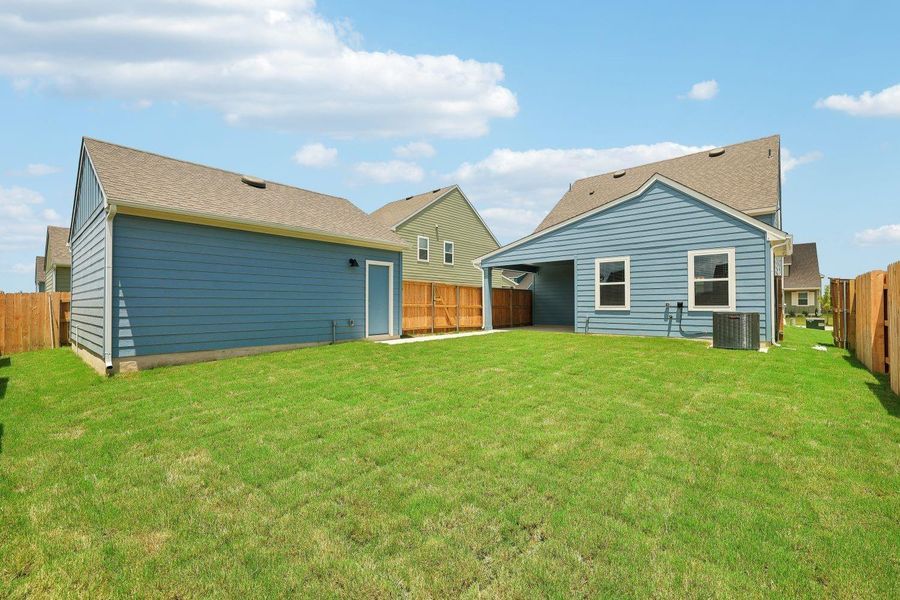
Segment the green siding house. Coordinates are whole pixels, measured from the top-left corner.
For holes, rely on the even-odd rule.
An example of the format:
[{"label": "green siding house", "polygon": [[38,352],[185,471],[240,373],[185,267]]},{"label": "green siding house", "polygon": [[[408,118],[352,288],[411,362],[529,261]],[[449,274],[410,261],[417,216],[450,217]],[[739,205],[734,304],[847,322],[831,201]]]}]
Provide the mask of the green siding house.
[{"label": "green siding house", "polygon": [[69,292],[71,288],[71,252],[68,244],[69,228],[48,226],[46,235],[44,261],[44,290],[39,291],[58,292]]},{"label": "green siding house", "polygon": [[[391,202],[372,213],[372,217],[398,234],[409,245],[403,252],[403,279],[475,286],[482,286],[482,271],[472,263],[475,259],[498,248],[500,244],[458,185],[452,185]],[[498,273],[493,277],[493,287],[514,287],[514,283]]]}]

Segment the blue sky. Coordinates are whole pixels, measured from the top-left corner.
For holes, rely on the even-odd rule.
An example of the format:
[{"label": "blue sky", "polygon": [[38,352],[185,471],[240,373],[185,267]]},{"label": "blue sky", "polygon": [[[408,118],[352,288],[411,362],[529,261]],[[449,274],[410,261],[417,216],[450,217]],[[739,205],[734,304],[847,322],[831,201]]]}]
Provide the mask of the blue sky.
[{"label": "blue sky", "polygon": [[783,187],[785,227],[798,242],[817,241],[824,274],[851,276],[900,258],[900,184],[894,175],[900,162],[900,40],[895,32],[900,13],[897,3],[711,3],[321,2],[302,0],[192,0],[188,2],[5,0],[0,12],[0,290],[31,290],[34,256],[41,253],[46,224],[68,224],[81,135],[89,136],[346,197],[368,212],[390,200],[457,181],[505,243],[528,233],[575,179],[626,166],[778,133],[790,157]]}]

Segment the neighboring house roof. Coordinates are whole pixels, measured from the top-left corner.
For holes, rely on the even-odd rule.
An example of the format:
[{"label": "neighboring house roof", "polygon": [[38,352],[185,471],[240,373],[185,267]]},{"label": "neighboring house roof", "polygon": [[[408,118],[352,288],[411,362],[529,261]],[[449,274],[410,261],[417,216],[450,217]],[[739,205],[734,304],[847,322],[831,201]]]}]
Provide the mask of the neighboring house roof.
[{"label": "neighboring house roof", "polygon": [[143,209],[210,219],[224,222],[287,230],[350,241],[368,242],[401,249],[406,244],[400,237],[345,199],[273,182],[265,182],[265,188],[255,187],[244,182],[240,174],[84,137],[84,144],[108,203],[135,209]]},{"label": "neighboring house roof", "polygon": [[52,226],[48,226],[47,230],[45,246],[44,267],[49,268],[57,266],[71,266],[71,252],[67,243],[69,236],[69,228]]},{"label": "neighboring house roof", "polygon": [[504,277],[512,282],[515,289],[531,289],[534,277],[534,273],[517,271],[505,269],[503,269],[502,274]]},{"label": "neighboring house roof", "polygon": [[771,242],[782,242],[775,251],[777,256],[783,256],[791,251],[792,239],[789,234],[773,226],[752,217],[732,207],[688,187],[659,173],[653,175],[636,190],[607,203],[546,228],[537,231],[488,253],[476,259],[475,263],[479,265],[485,260],[518,246],[526,243],[576,222],[614,207],[638,197],[649,189],[653,185],[658,182],[662,183],[700,202],[705,204],[766,233],[767,240]]},{"label": "neighboring house roof", "polygon": [[822,277],[817,256],[817,248],[815,243],[793,244],[793,253],[784,259],[784,264],[790,266],[789,273],[784,279],[783,286],[785,290],[808,289],[820,289]]},{"label": "neighboring house roof", "polygon": [[457,186],[451,185],[390,202],[370,214],[374,218],[386,226],[393,229],[414,215],[441,198]]},{"label": "neighboring house roof", "polygon": [[458,185],[454,184],[391,202],[372,212],[370,216],[394,230],[401,225],[433,204],[445,197],[453,190],[457,190],[499,247],[499,242],[493,234],[481,216]]},{"label": "neighboring house roof", "polygon": [[609,203],[638,189],[654,174],[663,175],[722,203],[748,214],[763,214],[776,211],[780,205],[780,137],[776,135],[723,147],[725,152],[713,157],[710,150],[586,178],[574,182],[568,191],[534,231],[537,232]]},{"label": "neighboring house roof", "polygon": [[44,268],[45,261],[44,256],[35,256],[35,283],[37,284],[45,282],[45,266]]}]

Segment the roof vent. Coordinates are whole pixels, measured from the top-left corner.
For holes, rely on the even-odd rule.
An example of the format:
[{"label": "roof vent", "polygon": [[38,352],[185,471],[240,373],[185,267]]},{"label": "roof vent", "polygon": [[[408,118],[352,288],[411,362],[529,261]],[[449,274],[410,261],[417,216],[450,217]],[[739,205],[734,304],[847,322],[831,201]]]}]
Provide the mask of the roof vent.
[{"label": "roof vent", "polygon": [[244,184],[261,189],[266,189],[267,185],[266,181],[260,178],[248,175],[242,175],[241,180]]},{"label": "roof vent", "polygon": [[717,157],[723,155],[725,152],[725,148],[716,148],[709,151],[709,157]]},{"label": "roof vent", "polygon": [[433,195],[434,194],[439,192],[442,188],[440,188],[432,190]]},{"label": "roof vent", "polygon": [[408,196],[410,197],[406,197],[405,200],[409,200],[413,198],[413,196]]},{"label": "roof vent", "polygon": [[589,195],[592,195],[596,192],[593,190],[592,189],[589,193]]},{"label": "roof vent", "polygon": [[626,174],[626,170],[619,170],[615,172],[614,171],[613,176],[615,178],[619,178],[625,175]]}]

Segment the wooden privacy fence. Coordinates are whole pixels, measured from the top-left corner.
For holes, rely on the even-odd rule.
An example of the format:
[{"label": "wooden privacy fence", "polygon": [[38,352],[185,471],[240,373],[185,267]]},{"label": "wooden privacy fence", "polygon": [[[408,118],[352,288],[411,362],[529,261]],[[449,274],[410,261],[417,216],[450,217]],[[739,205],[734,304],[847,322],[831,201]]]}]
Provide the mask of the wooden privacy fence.
[{"label": "wooden privacy fence", "polygon": [[68,344],[71,298],[68,292],[11,293],[7,294],[0,292],[0,355],[57,347]]},{"label": "wooden privacy fence", "polygon": [[[483,299],[481,287],[464,286],[432,282],[410,281],[403,281],[402,327],[403,333],[429,333],[480,329],[483,324]],[[506,327],[531,325],[531,290],[492,289],[493,314],[493,327]]]},{"label": "wooden privacy fence", "polygon": [[852,279],[831,279],[831,293],[834,318],[834,341],[837,346],[850,349],[869,370],[876,373],[889,373],[892,390],[900,396],[900,262],[894,262],[886,271],[878,270],[869,272]]}]

